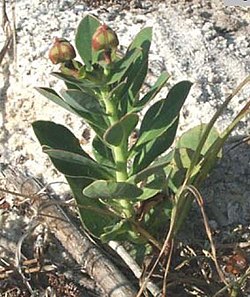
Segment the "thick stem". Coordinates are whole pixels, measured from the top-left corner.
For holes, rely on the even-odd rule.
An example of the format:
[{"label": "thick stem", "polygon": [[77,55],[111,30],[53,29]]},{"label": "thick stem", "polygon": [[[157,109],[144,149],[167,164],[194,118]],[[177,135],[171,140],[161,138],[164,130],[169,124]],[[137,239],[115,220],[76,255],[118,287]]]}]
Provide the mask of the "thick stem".
[{"label": "thick stem", "polygon": [[119,182],[126,181],[128,177],[127,170],[127,164],[126,149],[125,149],[122,147],[115,147],[113,150],[114,155],[116,164],[116,180]]},{"label": "thick stem", "polygon": [[[116,147],[114,146],[111,148],[113,153],[114,158],[116,165],[116,181],[118,182],[122,182],[126,181],[128,177],[127,168],[127,153],[128,147],[127,140],[124,140],[120,145]],[[108,98],[108,92],[103,91],[102,95],[102,99],[105,105],[107,114],[109,115],[109,120],[111,125],[115,124],[119,119],[116,107],[114,103],[109,99]],[[129,201],[124,199],[120,199],[119,202],[123,209],[123,213],[126,217],[130,217],[132,212],[132,207]]]},{"label": "thick stem", "polygon": [[[128,177],[127,170],[127,143],[122,143],[122,144],[116,147],[112,147],[112,149],[114,157],[116,164],[116,180],[121,182],[122,181],[126,181]],[[106,111],[109,115],[110,124],[112,125],[116,123],[119,120],[116,108],[112,101],[108,99],[107,100],[108,94],[105,92],[102,93],[102,98],[105,104],[106,110]]]}]

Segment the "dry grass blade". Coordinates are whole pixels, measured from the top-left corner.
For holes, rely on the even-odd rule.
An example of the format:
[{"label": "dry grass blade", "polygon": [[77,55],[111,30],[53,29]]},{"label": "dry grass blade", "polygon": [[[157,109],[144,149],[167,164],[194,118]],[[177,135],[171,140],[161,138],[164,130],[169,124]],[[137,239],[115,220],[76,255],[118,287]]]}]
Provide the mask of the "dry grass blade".
[{"label": "dry grass blade", "polygon": [[216,250],[212,235],[206,214],[204,209],[204,205],[202,197],[198,190],[193,186],[191,185],[187,187],[187,190],[190,191],[195,198],[196,199],[201,211],[205,228],[209,241],[211,246],[212,258],[215,264],[216,268],[216,269],[221,280],[225,285],[229,285],[228,284],[225,278],[224,274],[221,269],[217,260]]},{"label": "dry grass blade", "polygon": [[163,289],[162,296],[167,296],[167,278],[170,267],[171,261],[173,250],[174,245],[174,241],[172,239],[170,248],[169,252],[168,259],[165,270],[164,274]]}]

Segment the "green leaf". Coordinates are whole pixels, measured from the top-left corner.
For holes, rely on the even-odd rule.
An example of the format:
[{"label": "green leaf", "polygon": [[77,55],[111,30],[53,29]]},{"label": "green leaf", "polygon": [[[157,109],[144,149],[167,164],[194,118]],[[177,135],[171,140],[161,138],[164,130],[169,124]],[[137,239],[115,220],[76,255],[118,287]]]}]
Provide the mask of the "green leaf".
[{"label": "green leaf", "polygon": [[104,135],[104,139],[106,142],[107,143],[112,146],[120,146],[123,141],[124,137],[122,125],[121,126],[120,122],[117,122],[108,129]]},{"label": "green leaf", "polygon": [[68,75],[58,72],[52,72],[51,74],[55,77],[59,78],[60,79],[69,84],[74,85],[83,91],[85,91],[85,92],[93,95],[95,94],[93,90],[98,88],[103,87],[104,83],[100,81],[100,82],[97,83],[96,81],[94,82],[85,78],[83,79],[78,79],[72,76]]},{"label": "green leaf", "polygon": [[90,15],[86,15],[82,20],[79,25],[77,29],[75,42],[77,50],[80,56],[89,70],[91,67],[93,60],[92,41],[92,37],[96,30],[100,25],[100,23],[98,19]]},{"label": "green leaf", "polygon": [[50,158],[54,165],[59,171],[68,176],[78,176],[87,178],[92,180],[95,179],[100,179],[110,178],[113,176],[111,170],[100,165],[93,160],[81,147],[78,139],[65,127],[61,125],[46,121],[37,121],[32,124],[34,132],[42,146],[44,147],[44,151],[49,154]]},{"label": "green leaf", "polygon": [[155,83],[151,88],[147,94],[139,101],[135,102],[135,107],[133,110],[137,112],[139,111],[157,95],[162,88],[166,83],[169,78],[170,77],[168,73],[164,72],[159,76],[159,77]]},{"label": "green leaf", "polygon": [[[243,107],[239,113],[238,113],[234,119],[228,126],[214,142],[207,150],[201,164],[200,165],[202,169],[202,171],[195,181],[195,184],[199,185],[207,176],[218,159],[218,157],[221,157],[221,151],[223,146],[228,138],[230,134],[243,117],[249,115],[250,111],[250,101],[248,101]],[[248,78],[250,82],[250,75]]]},{"label": "green leaf", "polygon": [[145,58],[142,54],[142,56],[138,57],[134,63],[133,63],[129,69],[126,74],[126,85],[125,85],[123,90],[124,90],[120,101],[121,103],[121,107],[122,113],[123,115],[132,110],[132,106],[133,106],[135,101],[138,100],[139,96],[139,92],[141,88],[143,85],[148,69],[148,59],[147,55]]},{"label": "green leaf", "polygon": [[108,80],[108,84],[112,84],[117,82],[121,82],[121,81],[123,77],[125,80],[124,76],[129,68],[136,60],[136,59],[142,55],[142,50],[140,49],[133,49],[125,55],[122,59],[115,62],[109,77]]},{"label": "green leaf", "polygon": [[[66,150],[79,156],[85,159],[88,166],[70,162],[73,160],[62,160],[51,156],[51,160],[54,165],[59,171],[64,172],[67,180],[79,207],[79,214],[82,221],[85,226],[90,232],[99,237],[104,231],[104,227],[110,224],[114,220],[113,216],[109,215],[107,210],[104,205],[100,201],[83,197],[82,190],[94,181],[89,172],[86,174],[89,164],[92,166],[91,158],[82,149],[77,138],[64,126],[52,122],[42,121],[37,121],[32,124],[35,133],[39,141],[43,146],[52,147],[59,150]],[[85,178],[82,176],[84,175],[88,176]],[[92,219],[96,216],[96,220]]]},{"label": "green leaf", "polygon": [[104,133],[107,129],[107,124],[104,120],[102,116],[93,113],[85,112],[78,110],[75,109],[63,100],[54,90],[47,88],[37,88],[38,92],[46,97],[50,100],[69,111],[86,120],[88,123],[96,133],[98,136],[102,137]]},{"label": "green leaf", "polygon": [[139,239],[141,236],[138,232],[134,231],[132,225],[129,221],[125,220],[120,220],[120,221],[116,223],[106,227],[103,234],[102,234],[100,240],[101,238],[102,242],[107,242],[111,240],[115,240],[120,242],[125,240],[128,241],[137,242],[141,241]]},{"label": "green leaf", "polygon": [[[121,101],[121,103],[129,102],[130,106],[133,106],[134,102],[137,98],[139,96],[139,92],[144,82],[148,69],[148,56],[152,38],[152,28],[144,28],[138,33],[133,41],[129,47],[127,53],[136,49],[142,49],[142,54],[137,58],[133,64],[131,64],[126,74],[127,82],[124,88],[125,92]],[[123,107],[124,113],[125,114],[127,109],[126,107]]]},{"label": "green leaf", "polygon": [[164,192],[168,188],[168,184],[170,173],[167,176],[167,172],[163,171],[163,166],[162,168],[158,167],[160,168],[155,168],[154,172],[150,175],[145,178],[142,182],[143,186],[142,188],[143,192],[137,199],[139,201],[146,200],[151,198],[158,193],[160,193]]},{"label": "green leaf", "polygon": [[151,198],[155,195],[161,191],[158,189],[143,187],[143,193],[136,199],[139,201],[144,201]]},{"label": "green leaf", "polygon": [[184,103],[188,95],[190,89],[192,85],[189,81],[182,81],[174,86],[169,92],[166,99],[161,100],[157,102],[148,110],[143,119],[139,133],[139,138],[136,144],[137,148],[146,143],[158,137],[164,133],[175,122],[179,115],[180,110]]},{"label": "green leaf", "polygon": [[175,138],[178,125],[178,117],[171,125],[167,126],[166,131],[162,134],[144,145],[139,147],[135,147],[134,151],[138,150],[134,158],[132,169],[133,169],[133,174],[140,171],[145,168],[150,164],[159,156],[167,150],[172,144]]},{"label": "green leaf", "polygon": [[171,160],[172,162],[173,155],[169,154],[166,156],[164,156],[160,158],[155,162],[149,166],[137,173],[136,174],[129,177],[128,182],[134,183],[137,184],[148,179],[151,176],[157,173],[170,164]]},{"label": "green leaf", "polygon": [[62,90],[61,93],[66,102],[75,109],[79,111],[95,114],[103,115],[105,114],[104,110],[95,96],[89,94],[81,91],[79,90]]},{"label": "green leaf", "polygon": [[[172,181],[175,187],[178,188],[183,183],[187,171],[190,167],[194,158],[198,146],[203,136],[203,134],[206,129],[207,124],[202,124],[190,129],[181,135],[180,139],[176,143],[176,147],[174,151],[172,166],[173,166]],[[202,174],[204,168],[199,162],[203,160],[204,156],[219,136],[218,131],[213,127],[210,132],[205,143],[197,160],[197,164],[193,167],[192,174],[190,177],[192,180]],[[218,155],[216,158],[220,156]]]},{"label": "green leaf", "polygon": [[118,106],[119,102],[122,98],[124,89],[126,85],[126,80],[124,80],[124,81],[120,83],[116,86],[113,88],[112,89],[109,94],[107,100],[113,101],[112,102],[115,106],[116,107]]},{"label": "green leaf", "polygon": [[[190,129],[181,135],[181,136],[177,142],[176,145],[177,148],[188,148],[193,150],[194,151],[197,149],[198,145],[202,138],[203,134],[207,128],[207,124],[201,124]],[[210,131],[210,132],[206,140],[201,151],[201,154],[204,155],[218,137],[219,137],[219,133],[215,127],[213,127]]]},{"label": "green leaf", "polygon": [[[177,194],[176,203],[173,210],[171,218],[171,229],[169,238],[173,238],[175,236],[182,225],[191,207],[192,203],[194,199],[191,194],[187,197],[186,189],[191,185],[198,188],[200,184],[207,176],[215,162],[218,154],[229,135],[230,132],[234,129],[237,124],[246,114],[250,112],[250,101],[247,103],[225,130],[220,137],[218,137],[205,154],[205,156],[200,160],[201,153],[209,135],[214,126],[214,125],[218,118],[223,112],[229,103],[232,99],[246,84],[250,82],[250,74],[245,80],[241,82],[239,86],[229,95],[220,107],[219,107],[214,115],[207,125],[207,126],[200,140],[197,148],[194,153],[191,163],[187,171],[185,178],[185,187],[181,187]],[[197,170],[197,166],[201,168],[198,174],[196,174]]]},{"label": "green leaf", "polygon": [[187,148],[182,147],[180,148],[176,148],[174,151],[174,161],[176,168],[177,166],[178,171],[183,171],[183,169],[187,169],[190,167],[192,160],[192,159],[194,155],[194,150]]},{"label": "green leaf", "polygon": [[137,124],[139,119],[138,115],[134,113],[130,113],[121,118],[121,119],[109,128],[104,135],[104,138],[107,143],[113,146],[117,146],[121,145],[125,140],[126,142],[129,136],[135,128]]},{"label": "green leaf", "polygon": [[108,180],[99,180],[94,182],[84,189],[83,194],[88,197],[90,198],[101,199],[134,199],[142,194],[142,190],[132,184],[124,182],[119,182]]},{"label": "green leaf", "polygon": [[60,106],[73,113],[79,116],[79,113],[68,105],[53,89],[42,87],[38,88],[35,88],[40,94],[44,96],[48,99]]},{"label": "green leaf", "polygon": [[74,198],[76,201],[78,208],[79,215],[83,225],[90,233],[99,238],[104,232],[105,227],[110,225],[114,220],[114,215],[110,213],[104,204],[97,199],[91,199],[83,195],[82,192],[83,189],[93,181],[87,180],[89,179],[70,177],[66,176],[67,181],[72,191]]},{"label": "green leaf", "polygon": [[148,52],[151,44],[152,38],[152,29],[151,27],[147,27],[145,28],[144,28],[137,34],[128,48],[128,52],[136,48],[142,48],[144,52]]},{"label": "green leaf", "polygon": [[94,180],[99,179],[109,179],[114,177],[115,172],[110,169],[104,166],[100,165],[88,156],[88,157],[83,156],[79,154],[74,153],[67,151],[55,149],[51,149],[50,147],[44,146],[43,151],[49,155],[53,160],[57,159],[57,169],[61,172],[67,176],[78,176]]},{"label": "green leaf", "polygon": [[53,148],[67,151],[81,155],[85,157],[90,158],[90,156],[82,149],[78,138],[76,138],[72,132],[64,126],[50,121],[37,121],[32,123],[32,126],[35,134],[42,146],[47,146]]},{"label": "green leaf", "polygon": [[92,151],[98,163],[101,164],[105,165],[108,167],[115,168],[115,164],[112,153],[111,149],[97,136],[95,136],[92,143]]}]

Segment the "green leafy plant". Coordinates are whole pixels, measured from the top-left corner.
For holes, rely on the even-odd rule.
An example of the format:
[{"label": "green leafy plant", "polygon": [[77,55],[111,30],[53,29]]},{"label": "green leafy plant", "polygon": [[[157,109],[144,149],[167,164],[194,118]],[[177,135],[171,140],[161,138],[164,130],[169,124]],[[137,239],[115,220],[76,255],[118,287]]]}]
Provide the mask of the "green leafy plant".
[{"label": "green leafy plant", "polygon": [[[189,186],[199,187],[200,183],[206,178],[215,162],[221,157],[221,149],[229,134],[236,125],[249,111],[249,102],[245,105],[226,130],[220,133],[214,128],[214,124],[232,98],[249,80],[248,77],[224,103],[209,123],[192,128],[176,140],[176,135],[180,111],[189,93],[192,83],[188,81],[181,81],[172,87],[166,97],[155,101],[155,97],[166,84],[169,78],[168,73],[162,73],[146,94],[142,95],[141,91],[147,75],[149,50],[152,38],[152,28],[144,28],[137,34],[123,56],[117,52],[118,38],[113,30],[88,14],[80,23],[77,30],[75,43],[77,51],[82,61],[75,60],[75,51],[72,45],[64,39],[57,39],[50,51],[51,62],[61,64],[60,71],[52,74],[65,82],[65,89],[59,93],[49,88],[37,88],[39,92],[50,100],[83,119],[96,132],[92,144],[92,156],[86,153],[73,133],[63,126],[49,121],[37,121],[33,123],[33,129],[45,152],[59,171],[64,174],[70,186],[79,210],[79,214],[83,224],[91,233],[104,241],[115,240],[124,240],[133,242],[138,246],[153,245],[160,249],[163,245],[162,235],[169,228],[165,245],[173,239],[182,225],[194,200],[189,190]],[[132,145],[129,141],[136,132],[136,139]],[[145,107],[149,107],[142,117],[138,117]]]}]

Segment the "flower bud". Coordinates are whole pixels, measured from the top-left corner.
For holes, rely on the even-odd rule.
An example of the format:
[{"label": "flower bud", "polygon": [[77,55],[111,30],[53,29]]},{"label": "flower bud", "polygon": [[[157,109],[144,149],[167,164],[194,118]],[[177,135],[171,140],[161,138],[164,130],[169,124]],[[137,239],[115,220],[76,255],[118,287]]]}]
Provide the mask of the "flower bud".
[{"label": "flower bud", "polygon": [[99,26],[95,32],[92,38],[92,47],[94,51],[104,50],[106,51],[109,49],[116,49],[119,43],[118,38],[115,32],[110,28],[106,25],[105,24],[100,26]]},{"label": "flower bud", "polygon": [[56,64],[66,62],[72,60],[76,57],[76,54],[74,48],[67,40],[58,38],[55,38],[54,44],[53,45],[49,52],[49,58],[53,64]]}]

